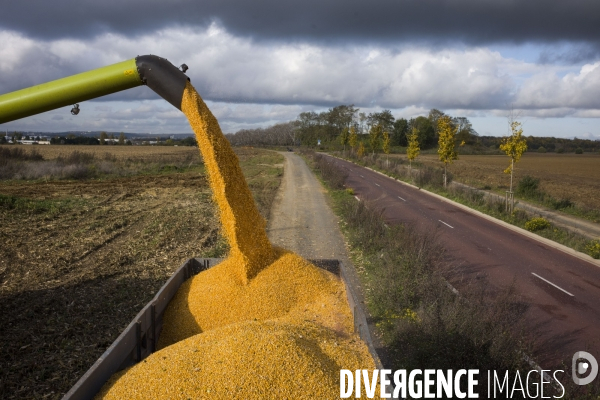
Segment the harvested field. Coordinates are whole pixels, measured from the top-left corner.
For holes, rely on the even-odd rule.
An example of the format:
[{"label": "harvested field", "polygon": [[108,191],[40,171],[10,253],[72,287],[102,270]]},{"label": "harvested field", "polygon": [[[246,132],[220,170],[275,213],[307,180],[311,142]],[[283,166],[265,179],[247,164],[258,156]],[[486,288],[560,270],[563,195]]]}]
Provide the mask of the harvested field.
[{"label": "harvested field", "polygon": [[[526,174],[540,179],[540,189],[557,199],[569,199],[579,206],[600,210],[600,199],[597,195],[600,191],[600,154],[548,154],[526,153],[516,165],[515,172],[515,184]],[[479,188],[489,187],[493,190],[502,191],[507,190],[510,184],[510,176],[502,172],[510,163],[508,156],[482,155],[459,155],[460,159],[449,165],[448,169],[454,176],[456,180]],[[436,155],[421,155],[417,160],[428,165],[437,166],[442,166]]]},{"label": "harvested field", "polygon": [[[181,156],[189,153],[198,154],[198,148],[191,146],[134,146],[112,145],[40,145],[34,146],[22,145],[17,147],[29,152],[36,151],[40,153],[46,160],[52,160],[57,158],[62,155],[69,154],[74,151],[92,153],[101,158],[108,154],[119,159],[154,159],[161,156]],[[2,145],[0,147],[9,148],[13,148],[16,146],[10,145]]]},{"label": "harvested field", "polygon": [[34,180],[76,179],[80,180],[121,176],[130,176],[142,174],[153,174],[175,170],[179,171],[192,169],[202,163],[201,158],[195,147],[143,146],[12,146],[0,146],[0,181],[13,179]]},{"label": "harvested field", "polygon": [[[0,398],[60,398],[105,350],[176,269],[187,259],[194,256],[223,256],[227,247],[221,238],[217,212],[201,165],[196,164],[193,168],[91,180],[0,181],[0,313],[0,357],[3,367],[0,373]],[[252,149],[236,149],[237,153],[252,192],[263,215],[267,216],[282,175],[282,157],[275,153]],[[135,157],[145,157],[149,160],[169,154],[176,156],[199,151],[194,148],[115,146],[47,146],[35,146],[46,158],[71,151],[107,152],[115,150],[115,157],[129,157],[125,151],[130,149]]]}]

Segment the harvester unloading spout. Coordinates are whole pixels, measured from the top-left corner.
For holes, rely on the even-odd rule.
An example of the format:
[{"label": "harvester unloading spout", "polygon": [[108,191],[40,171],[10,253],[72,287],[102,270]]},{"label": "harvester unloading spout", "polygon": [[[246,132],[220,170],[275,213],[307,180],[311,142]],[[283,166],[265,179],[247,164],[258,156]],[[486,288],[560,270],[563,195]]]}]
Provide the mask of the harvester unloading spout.
[{"label": "harvester unloading spout", "polygon": [[0,96],[0,123],[8,122],[62,107],[71,105],[113,93],[125,90],[142,85],[146,85],[174,106],[181,110],[181,103],[184,90],[189,79],[182,71],[165,59],[154,55],[143,55],[133,59],[64,78],[5,94]]}]

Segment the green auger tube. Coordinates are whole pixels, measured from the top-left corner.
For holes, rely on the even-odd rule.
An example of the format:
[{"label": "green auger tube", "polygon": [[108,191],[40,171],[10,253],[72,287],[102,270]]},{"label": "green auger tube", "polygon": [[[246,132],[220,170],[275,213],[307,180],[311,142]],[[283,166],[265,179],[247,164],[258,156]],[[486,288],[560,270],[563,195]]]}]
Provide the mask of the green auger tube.
[{"label": "green auger tube", "polygon": [[152,55],[145,55],[126,61],[60,79],[6,94],[0,96],[0,124],[70,105],[142,85],[146,85],[177,108],[181,110],[181,101],[186,83],[189,79],[184,73],[164,58]]}]

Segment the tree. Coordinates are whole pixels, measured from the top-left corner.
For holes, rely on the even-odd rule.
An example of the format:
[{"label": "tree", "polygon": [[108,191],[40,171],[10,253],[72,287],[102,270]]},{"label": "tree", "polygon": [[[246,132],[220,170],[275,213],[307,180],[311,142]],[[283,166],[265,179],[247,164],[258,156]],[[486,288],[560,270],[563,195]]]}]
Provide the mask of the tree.
[{"label": "tree", "polygon": [[456,138],[458,143],[462,143],[471,145],[475,143],[475,139],[479,134],[473,129],[472,125],[469,120],[465,117],[456,117],[452,119],[453,123],[457,126],[457,133]]},{"label": "tree", "polygon": [[434,135],[438,137],[438,122],[440,118],[446,115],[445,113],[437,109],[431,109],[429,112],[428,117],[427,117],[431,123],[432,126],[434,131]]},{"label": "tree", "polygon": [[382,110],[384,111],[374,113],[370,113],[367,117],[367,124],[371,127],[376,125],[380,125],[383,130],[391,131],[393,128],[393,124],[395,120],[390,110]]},{"label": "tree", "polygon": [[363,112],[362,112],[358,114],[359,126],[361,135],[362,134],[365,132],[365,125],[368,118],[366,114]]},{"label": "tree", "polygon": [[444,163],[444,187],[447,187],[447,165],[453,161],[458,159],[458,155],[455,149],[455,139],[457,131],[457,127],[452,122],[451,118],[448,116],[443,116],[438,119],[438,131],[439,137],[438,141],[439,145],[438,150],[439,159]]},{"label": "tree", "polygon": [[349,128],[353,120],[358,108],[354,108],[353,104],[348,105],[340,105],[333,108],[328,111],[327,116],[327,123],[332,126],[337,133],[341,133],[344,128]]},{"label": "tree", "polygon": [[430,120],[424,116],[420,116],[415,119],[411,119],[409,123],[411,128],[416,127],[419,133],[419,140],[420,148],[426,148],[435,145],[435,132],[432,124]]},{"label": "tree", "polygon": [[126,139],[124,134],[125,133],[121,132],[118,140],[118,144],[120,145],[124,145],[125,143],[125,139]]},{"label": "tree", "polygon": [[390,136],[387,130],[383,132],[383,140],[382,147],[383,151],[386,155],[386,163],[389,168],[389,162],[390,144]]},{"label": "tree", "polygon": [[189,136],[180,141],[181,145],[186,146],[197,146],[197,142],[195,137],[193,136]]},{"label": "tree", "polygon": [[365,152],[365,148],[363,143],[361,141],[360,144],[359,143],[357,154],[359,158],[362,158]]},{"label": "tree", "polygon": [[392,145],[399,146],[407,146],[408,142],[407,141],[407,136],[409,129],[407,120],[403,118],[399,118],[393,123]]},{"label": "tree", "polygon": [[283,129],[286,133],[290,140],[291,140],[292,146],[294,146],[298,145],[297,140],[298,127],[298,123],[295,121],[291,121],[284,125],[287,125],[287,129]]},{"label": "tree", "polygon": [[349,143],[351,147],[354,150],[356,148],[358,141],[358,136],[356,130],[356,129],[353,125],[350,129],[349,138]]},{"label": "tree", "polygon": [[409,160],[409,174],[412,180],[412,162],[416,159],[420,152],[419,141],[419,133],[417,127],[411,127],[411,133],[407,135],[407,157]]},{"label": "tree", "polygon": [[293,121],[291,122],[276,124],[266,128],[248,129],[242,129],[235,133],[225,135],[229,141],[234,146],[292,146],[297,145],[296,138],[296,134],[298,130],[299,121]]},{"label": "tree", "polygon": [[378,124],[372,126],[369,133],[369,142],[372,152],[373,156],[374,155],[376,150],[379,146],[379,141],[382,134],[382,126]]},{"label": "tree", "polygon": [[344,153],[345,151],[346,146],[349,142],[349,129],[346,127],[345,127],[340,135],[340,141],[341,143],[344,147]]},{"label": "tree", "polygon": [[[522,155],[527,149],[527,144],[526,139],[522,137],[523,131],[521,127],[521,123],[510,117],[509,119],[509,123],[511,131],[511,135],[503,138],[499,147],[503,151],[511,158],[511,164],[503,172],[510,175],[510,189],[509,194],[512,201],[513,185],[513,180],[514,166],[520,159]],[[512,212],[512,205],[511,207],[510,206]],[[508,202],[507,207],[508,209]]]},{"label": "tree", "polygon": [[319,137],[328,137],[327,118],[328,113],[318,113],[310,111],[312,112],[304,112],[299,114],[296,123],[297,124],[300,142],[305,145],[314,146],[314,145]]},{"label": "tree", "polygon": [[100,133],[100,139],[99,137],[100,143],[100,145],[106,145],[107,133],[103,131]]}]

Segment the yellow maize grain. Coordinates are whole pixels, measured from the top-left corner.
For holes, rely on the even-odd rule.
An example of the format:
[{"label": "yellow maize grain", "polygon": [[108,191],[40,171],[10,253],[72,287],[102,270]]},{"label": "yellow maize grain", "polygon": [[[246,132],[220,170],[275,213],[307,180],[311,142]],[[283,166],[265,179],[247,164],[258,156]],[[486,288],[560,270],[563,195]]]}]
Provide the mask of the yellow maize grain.
[{"label": "yellow maize grain", "polygon": [[342,338],[332,331],[313,324],[296,325],[272,321],[250,321],[226,326],[188,338],[153,354],[123,373],[116,375],[102,390],[100,394],[105,399],[140,398],[191,399],[331,399],[339,397],[339,369],[344,368],[352,370],[368,368],[373,369],[375,365],[364,362],[370,358],[363,344],[355,338]]},{"label": "yellow maize grain", "polygon": [[209,183],[220,212],[220,218],[225,234],[230,246],[230,258],[236,259],[237,277],[244,285],[265,266],[273,262],[273,250],[266,233],[266,222],[256,207],[251,193],[240,168],[239,162],[228,141],[222,133],[217,121],[191,84],[188,81],[182,100],[182,110],[188,119],[193,129],[208,172]]}]

